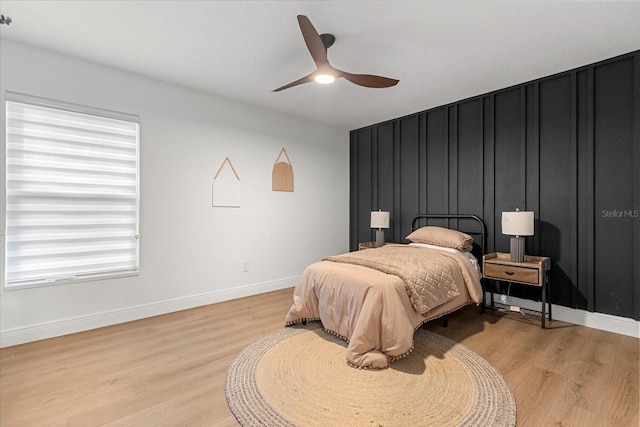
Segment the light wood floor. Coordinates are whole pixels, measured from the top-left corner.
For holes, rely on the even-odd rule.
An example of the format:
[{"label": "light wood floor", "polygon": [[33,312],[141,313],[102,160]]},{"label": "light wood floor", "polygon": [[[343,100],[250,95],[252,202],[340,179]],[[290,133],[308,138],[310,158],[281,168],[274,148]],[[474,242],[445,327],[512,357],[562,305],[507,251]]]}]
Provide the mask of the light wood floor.
[{"label": "light wood floor", "polygon": [[[224,391],[225,376],[229,365],[243,348],[264,335],[283,327],[284,316],[290,305],[292,290],[288,289],[67,336],[0,349],[0,423],[1,427],[22,426],[84,426],[103,425],[180,426],[238,426],[227,406]],[[428,329],[457,340],[486,359],[501,373],[514,392],[519,426],[639,426],[639,339],[554,321],[548,330],[540,330],[538,321],[491,313],[480,315],[477,307],[469,306],[451,315],[448,328],[442,328],[437,321],[426,325]]]}]

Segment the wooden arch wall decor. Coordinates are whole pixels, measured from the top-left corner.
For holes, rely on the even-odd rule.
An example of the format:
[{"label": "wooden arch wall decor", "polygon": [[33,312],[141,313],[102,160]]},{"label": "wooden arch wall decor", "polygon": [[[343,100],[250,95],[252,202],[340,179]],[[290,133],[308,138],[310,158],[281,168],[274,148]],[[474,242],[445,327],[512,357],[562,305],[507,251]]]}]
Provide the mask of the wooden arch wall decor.
[{"label": "wooden arch wall decor", "polygon": [[241,201],[241,184],[240,179],[236,171],[228,157],[226,157],[213,178],[212,191],[212,207],[240,207]]},{"label": "wooden arch wall decor", "polygon": [[[294,180],[292,164],[286,151],[283,147],[275,161],[272,172],[272,191],[279,191],[294,192]],[[286,161],[279,161],[283,154],[286,158]]]}]

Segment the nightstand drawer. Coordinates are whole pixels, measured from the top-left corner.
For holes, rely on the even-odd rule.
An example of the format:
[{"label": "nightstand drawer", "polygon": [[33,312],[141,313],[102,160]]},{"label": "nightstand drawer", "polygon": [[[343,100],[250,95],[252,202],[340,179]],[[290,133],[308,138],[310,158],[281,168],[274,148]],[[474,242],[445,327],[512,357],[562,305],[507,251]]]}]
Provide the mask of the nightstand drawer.
[{"label": "nightstand drawer", "polygon": [[484,268],[485,269],[483,273],[486,277],[494,279],[502,279],[508,281],[523,282],[538,285],[540,284],[538,269],[535,269],[523,267],[517,267],[506,265],[487,263],[485,263]]}]

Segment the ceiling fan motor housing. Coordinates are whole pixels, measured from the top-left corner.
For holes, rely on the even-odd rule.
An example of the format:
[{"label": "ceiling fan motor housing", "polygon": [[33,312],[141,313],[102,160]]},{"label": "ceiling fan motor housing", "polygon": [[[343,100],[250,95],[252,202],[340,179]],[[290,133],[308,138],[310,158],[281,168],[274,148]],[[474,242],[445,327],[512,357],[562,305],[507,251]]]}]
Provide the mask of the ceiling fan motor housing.
[{"label": "ceiling fan motor housing", "polygon": [[323,43],[326,49],[330,48],[334,43],[335,41],[335,36],[331,34],[325,33],[324,34],[320,34],[319,36]]}]

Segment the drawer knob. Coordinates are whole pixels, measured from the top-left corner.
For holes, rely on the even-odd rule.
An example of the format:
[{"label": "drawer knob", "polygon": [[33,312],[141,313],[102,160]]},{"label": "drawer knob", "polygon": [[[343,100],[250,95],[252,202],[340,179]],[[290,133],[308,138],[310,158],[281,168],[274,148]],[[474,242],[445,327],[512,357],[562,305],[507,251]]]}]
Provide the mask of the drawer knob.
[{"label": "drawer knob", "polygon": [[514,272],[506,271],[505,272],[506,274],[512,276],[510,275],[514,275]]}]

